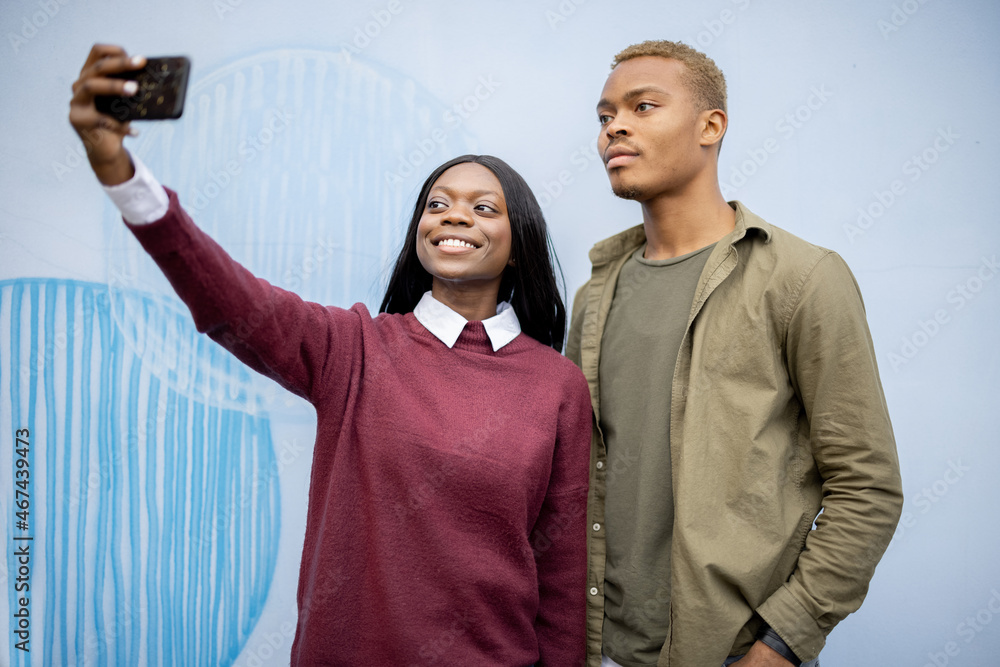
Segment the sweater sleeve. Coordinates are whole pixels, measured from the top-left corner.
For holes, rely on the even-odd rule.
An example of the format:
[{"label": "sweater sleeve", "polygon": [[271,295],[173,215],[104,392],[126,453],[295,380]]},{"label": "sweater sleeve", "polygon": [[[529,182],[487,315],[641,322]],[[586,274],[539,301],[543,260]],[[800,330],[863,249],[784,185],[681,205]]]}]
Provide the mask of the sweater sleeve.
[{"label": "sweater sleeve", "polygon": [[349,312],[304,301],[296,295],[255,277],[231,257],[203,231],[197,227],[180,205],[176,193],[166,188],[170,206],[163,217],[147,224],[126,224],[163,272],[179,297],[189,308],[198,331],[207,334],[252,368],[313,403],[316,392],[323,388],[331,360],[351,349],[361,327],[351,326]]},{"label": "sweater sleeve", "polygon": [[536,562],[539,592],[539,608],[535,623],[540,655],[538,667],[557,667],[582,665],[585,659],[586,637],[585,611],[587,520],[586,510],[592,418],[588,386],[582,375],[574,368],[572,387],[566,391],[560,410],[557,438],[548,490],[533,531],[531,543]]},{"label": "sweater sleeve", "polygon": [[840,257],[832,252],[821,259],[806,279],[790,315],[786,338],[789,373],[809,422],[809,443],[823,482],[823,511],[816,520],[790,579],[759,607],[757,611],[802,661],[815,659],[832,627],[862,604],[876,566],[892,536],[901,511],[902,491],[896,448],[859,289],[849,269]]}]

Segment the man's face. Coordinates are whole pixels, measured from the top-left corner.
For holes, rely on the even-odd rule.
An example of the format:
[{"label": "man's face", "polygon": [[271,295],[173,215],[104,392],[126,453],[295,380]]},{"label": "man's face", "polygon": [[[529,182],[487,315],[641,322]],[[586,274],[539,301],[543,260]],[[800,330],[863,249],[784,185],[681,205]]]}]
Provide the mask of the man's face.
[{"label": "man's face", "polygon": [[693,93],[683,81],[686,66],[675,60],[652,56],[643,56],[624,61],[615,68],[607,79],[597,111],[601,126],[598,144],[614,193],[620,197],[642,201],[682,189],[704,165],[706,147],[702,145],[702,129],[701,114],[697,111]]}]

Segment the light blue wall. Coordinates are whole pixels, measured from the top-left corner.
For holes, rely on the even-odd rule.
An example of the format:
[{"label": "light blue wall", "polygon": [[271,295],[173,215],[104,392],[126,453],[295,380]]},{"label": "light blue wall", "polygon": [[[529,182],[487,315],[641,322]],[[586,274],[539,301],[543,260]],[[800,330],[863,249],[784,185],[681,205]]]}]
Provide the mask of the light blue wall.
[{"label": "light blue wall", "polygon": [[[997,529],[1000,285],[997,167],[1000,4],[987,0],[845,0],[841,2],[734,0],[599,3],[583,0],[529,2],[177,0],[171,3],[5,0],[0,12],[0,364],[0,524],[6,556],[0,559],[0,618],[10,619],[16,581],[12,431],[32,430],[32,664],[237,664],[288,664],[314,422],[308,406],[249,373],[196,335],[155,268],[126,233],[83,160],[66,116],[71,84],[93,42],[117,43],[142,55],[187,54],[194,65],[185,117],[176,122],[144,125],[131,145],[223,245],[260,275],[315,300],[343,305],[362,300],[375,307],[416,188],[431,167],[462,152],[496,153],[521,172],[543,202],[571,294],[588,277],[587,250],[595,241],[640,221],[637,205],[614,199],[593,148],[598,126],[593,109],[613,54],[627,44],[655,37],[687,41],[712,55],[728,78],[731,122],[719,169],[727,193],[779,226],[844,255],[862,286],[897,438],[907,496],[903,519],[862,609],[833,631],[823,665],[994,665],[1000,652],[1000,533]],[[27,664],[6,631],[0,633],[0,663]]]}]

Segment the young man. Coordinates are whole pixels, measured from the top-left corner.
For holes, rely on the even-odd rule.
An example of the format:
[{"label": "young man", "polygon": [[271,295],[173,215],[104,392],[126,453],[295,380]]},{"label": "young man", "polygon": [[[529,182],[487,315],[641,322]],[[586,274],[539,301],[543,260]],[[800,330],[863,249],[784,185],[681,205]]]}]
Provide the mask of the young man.
[{"label": "young man", "polygon": [[860,293],[852,274],[838,254],[810,244],[760,219],[739,202],[725,202],[717,178],[718,153],[727,125],[725,79],[712,60],[683,44],[645,41],[618,54],[597,107],[601,127],[598,145],[615,195],[640,202],[644,223],[597,244],[591,251],[592,277],[576,296],[567,354],[581,366],[590,384],[595,417],[589,506],[588,665],[636,666],[710,667],[813,664],[834,625],[861,605],[876,564],[893,534],[902,504],[898,459]]}]

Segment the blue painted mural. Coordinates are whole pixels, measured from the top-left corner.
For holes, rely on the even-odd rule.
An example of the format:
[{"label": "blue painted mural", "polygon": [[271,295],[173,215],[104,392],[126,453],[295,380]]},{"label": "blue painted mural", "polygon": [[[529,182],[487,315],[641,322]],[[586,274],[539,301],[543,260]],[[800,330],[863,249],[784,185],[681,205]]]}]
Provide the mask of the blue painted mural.
[{"label": "blue painted mural", "polygon": [[[268,418],[185,395],[170,386],[181,373],[173,369],[162,378],[151,372],[115,325],[110,291],[107,286],[55,279],[20,280],[0,282],[0,325],[9,344],[0,349],[0,380],[15,423],[30,431],[30,492],[33,500],[29,532],[35,549],[31,579],[34,650],[44,655],[43,664],[146,665],[198,664],[227,665],[235,659],[262,610],[273,575],[281,520],[277,470]],[[240,378],[250,371],[205,337],[198,337],[188,373],[195,377],[214,371]],[[139,313],[157,309],[159,299],[133,292],[118,295]],[[5,663],[28,664],[28,655],[11,647]],[[11,549],[5,555],[8,573],[18,569]],[[178,314],[175,329],[193,331],[193,326]]]}]

